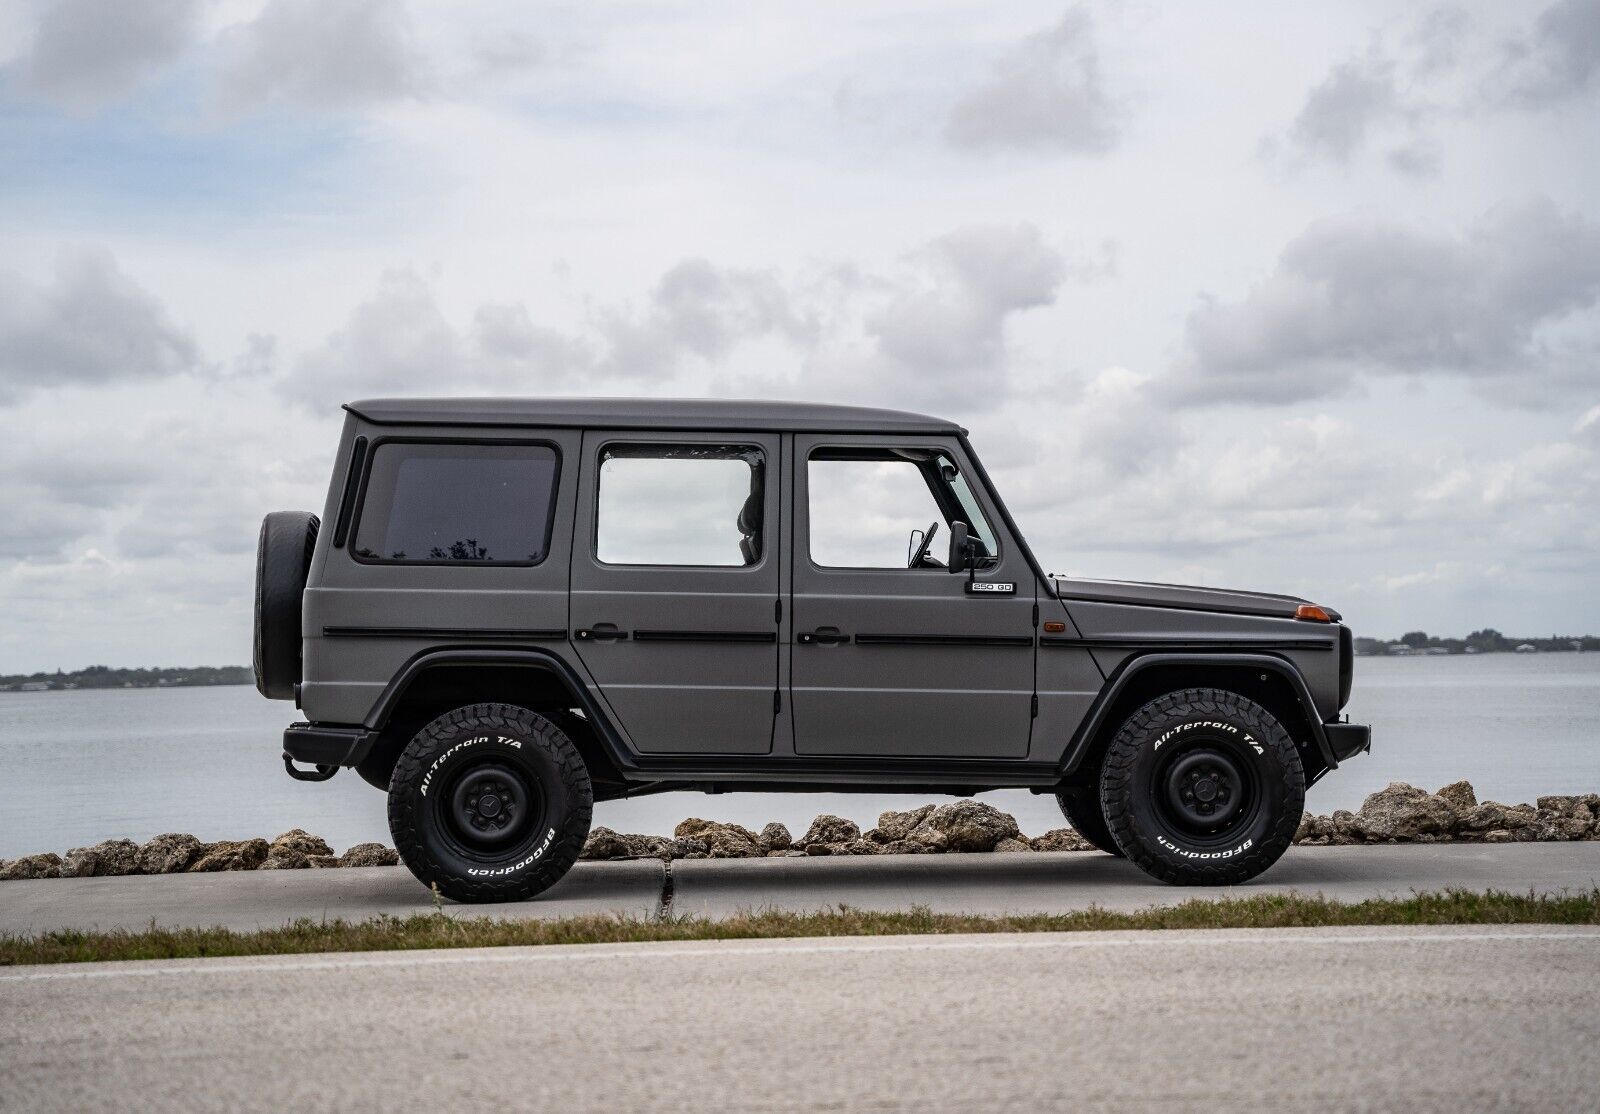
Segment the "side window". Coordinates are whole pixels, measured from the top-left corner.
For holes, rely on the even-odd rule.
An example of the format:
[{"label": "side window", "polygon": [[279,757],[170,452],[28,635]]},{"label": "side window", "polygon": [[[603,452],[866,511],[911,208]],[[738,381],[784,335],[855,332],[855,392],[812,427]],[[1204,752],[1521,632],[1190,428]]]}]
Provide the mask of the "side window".
[{"label": "side window", "polygon": [[614,565],[742,567],[760,563],[763,545],[764,456],[753,446],[693,444],[612,444],[600,450],[594,554],[601,563]]},{"label": "side window", "polygon": [[[948,553],[949,522],[964,520],[979,544],[979,562],[996,556],[995,537],[966,481],[948,455],[934,450],[897,450],[843,447],[814,450],[807,464],[809,554],[814,564],[825,567],[879,569],[942,568]],[[932,530],[933,538],[918,560],[917,546]]]},{"label": "side window", "polygon": [[528,565],[542,561],[548,550],[559,457],[550,446],[381,442],[373,455],[353,546],[355,556],[361,560],[419,564],[452,563]]}]

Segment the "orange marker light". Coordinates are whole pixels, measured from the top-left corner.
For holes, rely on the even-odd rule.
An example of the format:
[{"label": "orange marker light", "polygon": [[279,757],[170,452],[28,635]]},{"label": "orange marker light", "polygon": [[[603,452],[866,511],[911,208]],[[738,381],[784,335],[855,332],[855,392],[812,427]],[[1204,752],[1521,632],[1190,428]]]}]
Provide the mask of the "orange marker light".
[{"label": "orange marker light", "polygon": [[1302,604],[1297,607],[1295,618],[1301,620],[1323,622],[1332,622],[1331,618],[1322,607],[1311,604]]},{"label": "orange marker light", "polygon": [[1065,631],[1065,623],[1058,621],[1047,621],[1043,623],[1043,630],[1047,633],[1061,633]]}]

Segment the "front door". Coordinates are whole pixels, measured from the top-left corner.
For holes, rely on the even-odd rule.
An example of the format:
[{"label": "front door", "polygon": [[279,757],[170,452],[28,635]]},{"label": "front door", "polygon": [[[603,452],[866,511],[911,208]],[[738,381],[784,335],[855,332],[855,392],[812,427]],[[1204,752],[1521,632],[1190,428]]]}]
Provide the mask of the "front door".
[{"label": "front door", "polygon": [[779,525],[778,437],[729,433],[652,435],[633,432],[585,432],[583,439],[583,465],[573,547],[570,606],[571,637],[578,654],[636,748],[643,753],[765,754],[771,749],[778,692]]},{"label": "front door", "polygon": [[[797,754],[874,757],[1025,758],[1029,749],[1034,687],[1034,575],[1018,543],[1006,536],[981,484],[971,480],[964,449],[956,438],[796,435],[794,439],[795,539],[793,550],[792,705]],[[945,565],[953,521],[968,524],[980,550],[973,591],[966,574],[951,573]]]}]

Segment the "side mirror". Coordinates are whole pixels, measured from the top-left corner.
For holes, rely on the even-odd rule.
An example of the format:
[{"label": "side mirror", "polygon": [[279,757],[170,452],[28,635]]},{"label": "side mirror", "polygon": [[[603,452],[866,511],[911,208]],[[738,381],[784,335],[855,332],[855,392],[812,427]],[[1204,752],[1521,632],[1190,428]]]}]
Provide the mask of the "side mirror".
[{"label": "side mirror", "polygon": [[967,523],[955,521],[949,524],[950,538],[947,566],[950,573],[960,573],[968,571],[972,562],[972,546]]}]

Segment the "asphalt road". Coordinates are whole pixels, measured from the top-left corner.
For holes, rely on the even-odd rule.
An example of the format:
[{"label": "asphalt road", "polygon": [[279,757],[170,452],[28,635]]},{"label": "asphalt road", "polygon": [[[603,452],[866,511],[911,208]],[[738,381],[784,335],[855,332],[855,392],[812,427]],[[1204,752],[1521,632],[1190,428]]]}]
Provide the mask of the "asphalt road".
[{"label": "asphalt road", "polygon": [[530,948],[35,967],[0,972],[0,1107],[11,1109],[667,1110],[1330,1109],[1592,1109],[1600,1065],[1600,1014],[1592,1006],[1600,968],[1600,931],[1522,926],[825,939]]},{"label": "asphalt road", "polygon": [[[673,913],[721,917],[757,907],[809,911],[845,904],[868,910],[898,910],[921,904],[945,913],[1065,912],[1095,905],[1111,909],[1138,909],[1185,899],[1297,890],[1349,901],[1454,887],[1528,892],[1585,891],[1600,883],[1600,842],[1494,845],[1414,845],[1294,848],[1268,872],[1248,885],[1231,888],[1175,888],[1156,883],[1125,862],[1100,853],[1082,853],[677,861],[671,865]],[[405,870],[401,867],[0,882],[0,932],[23,933],[62,928],[143,928],[153,920],[164,926],[272,927],[297,917],[362,919],[382,913],[400,915],[432,909],[431,897]],[[536,900],[510,905],[444,907],[453,914],[534,917],[611,913],[647,917],[661,913],[666,880],[663,864],[653,861],[580,863],[562,882]]]}]

